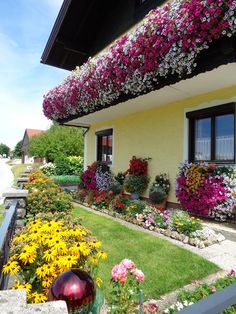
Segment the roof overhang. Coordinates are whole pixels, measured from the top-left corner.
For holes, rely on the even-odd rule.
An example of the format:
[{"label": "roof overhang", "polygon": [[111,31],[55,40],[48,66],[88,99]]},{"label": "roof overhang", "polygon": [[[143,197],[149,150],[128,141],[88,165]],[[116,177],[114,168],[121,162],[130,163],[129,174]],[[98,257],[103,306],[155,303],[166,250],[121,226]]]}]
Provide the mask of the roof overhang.
[{"label": "roof overhang", "polygon": [[47,64],[53,66],[68,70],[72,70],[77,66],[82,65],[90,56],[94,56],[122,34],[139,22],[152,9],[164,3],[167,0],[121,0],[117,1],[103,0],[64,0],[41,58],[41,63]]},{"label": "roof overhang", "polygon": [[[64,123],[66,125],[87,127],[94,124],[118,118],[127,115],[165,105],[176,102],[179,102],[195,96],[204,94],[232,86],[236,86],[236,62],[225,65],[222,65],[210,71],[199,74],[191,78],[183,80],[174,84],[162,88],[144,95],[129,100],[110,107]],[[236,93],[236,87],[235,89],[235,95]]]}]

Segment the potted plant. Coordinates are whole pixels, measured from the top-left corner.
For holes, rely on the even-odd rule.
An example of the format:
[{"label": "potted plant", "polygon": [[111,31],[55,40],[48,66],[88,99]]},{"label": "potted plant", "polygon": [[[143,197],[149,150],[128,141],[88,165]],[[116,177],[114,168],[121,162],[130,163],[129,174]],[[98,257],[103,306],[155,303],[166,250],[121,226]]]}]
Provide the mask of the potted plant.
[{"label": "potted plant", "polygon": [[138,176],[131,174],[125,178],[124,185],[125,190],[129,193],[131,193],[131,197],[134,199],[139,199],[140,195],[145,191],[148,185],[149,181],[149,180],[148,176],[144,175],[142,176]]},{"label": "potted plant", "polygon": [[151,202],[161,208],[165,208],[166,206],[166,202],[167,198],[170,188],[170,182],[168,174],[164,173],[161,173],[155,177],[155,180],[151,186],[149,192],[149,198]]}]

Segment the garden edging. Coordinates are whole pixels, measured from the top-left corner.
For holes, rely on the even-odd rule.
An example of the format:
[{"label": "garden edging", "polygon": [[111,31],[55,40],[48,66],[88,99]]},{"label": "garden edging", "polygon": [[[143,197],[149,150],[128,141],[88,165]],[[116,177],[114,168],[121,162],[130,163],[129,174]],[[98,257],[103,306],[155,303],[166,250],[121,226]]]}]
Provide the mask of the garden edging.
[{"label": "garden edging", "polygon": [[185,245],[189,245],[191,247],[195,247],[199,249],[202,249],[217,243],[220,243],[226,239],[221,233],[216,234],[216,236],[211,236],[206,240],[201,240],[197,238],[190,237],[188,236],[169,229],[162,229],[154,226],[146,227],[144,223],[140,222],[136,219],[129,217],[123,215],[115,212],[112,212],[106,209],[99,209],[95,206],[88,206],[88,204],[79,202],[80,201],[73,201],[88,210],[98,212],[108,217],[111,217],[119,220],[119,222],[126,225],[130,224],[141,229],[138,230],[145,230],[150,232],[155,235],[163,236],[163,238],[170,240],[174,240],[174,243],[178,245],[181,243]]}]

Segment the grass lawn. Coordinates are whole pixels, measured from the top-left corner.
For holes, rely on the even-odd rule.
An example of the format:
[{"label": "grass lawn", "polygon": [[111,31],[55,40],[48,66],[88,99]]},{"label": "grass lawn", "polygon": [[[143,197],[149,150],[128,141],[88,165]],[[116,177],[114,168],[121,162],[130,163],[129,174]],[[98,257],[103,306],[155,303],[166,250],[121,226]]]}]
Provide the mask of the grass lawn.
[{"label": "grass lawn", "polygon": [[14,177],[14,184],[16,187],[16,179],[20,177],[21,177],[21,175],[26,169],[30,164],[15,164],[17,165],[13,165],[11,169],[13,173]]},{"label": "grass lawn", "polygon": [[216,265],[190,252],[172,244],[165,240],[152,236],[140,231],[132,230],[108,218],[86,211],[78,206],[74,208],[72,215],[82,217],[82,224],[89,229],[98,240],[102,241],[104,250],[108,255],[108,260],[101,261],[100,270],[100,276],[103,280],[103,289],[105,293],[105,297],[109,300],[110,283],[110,273],[113,266],[125,258],[132,259],[136,264],[145,274],[145,281],[143,284],[143,291],[146,297],[151,298],[156,298],[163,294],[172,291],[193,281],[204,277],[219,270]]}]

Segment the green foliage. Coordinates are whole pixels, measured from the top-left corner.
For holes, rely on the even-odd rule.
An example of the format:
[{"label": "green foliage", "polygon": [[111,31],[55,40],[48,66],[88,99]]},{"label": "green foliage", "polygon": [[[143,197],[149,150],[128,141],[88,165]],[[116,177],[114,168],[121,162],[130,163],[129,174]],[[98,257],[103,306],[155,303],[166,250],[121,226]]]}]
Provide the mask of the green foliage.
[{"label": "green foliage", "polygon": [[136,193],[140,196],[145,190],[147,187],[149,182],[149,178],[146,176],[140,176],[132,175],[133,174],[129,175],[125,178],[124,185],[125,190],[130,193]]},{"label": "green foliage", "polygon": [[50,180],[46,181],[35,180],[35,181],[28,183],[27,187],[29,190],[27,210],[28,216],[30,215],[34,216],[41,212],[70,212],[72,209],[71,196],[63,191],[60,187],[51,181]]},{"label": "green foliage", "polygon": [[0,145],[0,155],[7,157],[8,157],[10,152],[10,148],[6,145],[2,143]]},{"label": "green foliage", "polygon": [[201,220],[199,219],[195,219],[195,218],[190,216],[187,212],[180,211],[178,210],[177,212],[171,215],[171,228],[181,233],[187,234],[187,235],[198,230],[201,230],[202,228]]},{"label": "green foliage", "polygon": [[114,181],[112,184],[110,189],[114,195],[117,195],[121,193],[122,191],[122,186],[118,181]]},{"label": "green foliage", "polygon": [[71,183],[79,183],[77,184],[81,183],[81,178],[80,176],[70,175],[61,175],[59,176],[51,176],[51,177],[56,184]]},{"label": "green foliage", "polygon": [[136,214],[140,214],[143,213],[143,212],[145,208],[146,204],[142,202],[131,202],[130,206],[127,209],[128,214],[133,217],[137,216],[136,215]]},{"label": "green foliage", "polygon": [[157,183],[153,183],[151,187],[150,186],[149,197],[150,201],[155,204],[159,204],[163,202],[167,196],[167,195],[163,189],[163,188],[157,185],[155,184]]},{"label": "green foliage", "polygon": [[121,172],[117,172],[119,173],[114,177],[115,181],[119,182],[121,186],[124,184],[125,177],[125,173]]},{"label": "green foliage", "polygon": [[[217,291],[219,291],[235,283],[236,283],[236,279],[235,272],[231,271],[227,276],[223,276],[211,284],[210,285],[205,283],[199,286],[193,291],[183,291],[179,293],[178,297],[178,301],[184,303],[185,299],[186,301],[195,303]],[[236,310],[236,306],[233,306],[223,311],[222,313],[226,314],[234,314]]]},{"label": "green foliage", "polygon": [[15,147],[13,151],[13,157],[16,158],[20,158],[22,153],[21,150],[22,144],[22,140],[18,142]]},{"label": "green foliage", "polygon": [[58,175],[81,175],[83,171],[83,158],[80,156],[72,156],[64,157],[66,156],[61,156],[55,160],[55,174]]},{"label": "green foliage", "polygon": [[32,137],[30,141],[29,149],[29,153],[31,156],[35,156],[44,158],[48,161],[54,162],[57,157],[62,156],[83,156],[83,130],[80,128],[64,126],[56,125],[58,124],[53,124],[48,131]]}]

